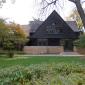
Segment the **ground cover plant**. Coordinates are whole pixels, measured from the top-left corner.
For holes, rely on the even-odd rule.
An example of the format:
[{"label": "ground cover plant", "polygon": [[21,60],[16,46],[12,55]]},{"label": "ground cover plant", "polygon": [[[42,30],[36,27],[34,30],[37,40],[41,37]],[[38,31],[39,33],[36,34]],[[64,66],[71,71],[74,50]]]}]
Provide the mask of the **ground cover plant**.
[{"label": "ground cover plant", "polygon": [[48,64],[38,64],[27,66],[14,66],[6,68],[1,69],[0,72],[0,85],[85,85],[85,65],[79,64],[78,63],[76,64],[59,63],[55,64],[57,63],[55,63],[52,63]]},{"label": "ground cover plant", "polygon": [[62,56],[27,56],[11,58],[7,58],[2,56],[0,58],[0,85],[85,85],[85,60],[81,60],[80,57]]}]

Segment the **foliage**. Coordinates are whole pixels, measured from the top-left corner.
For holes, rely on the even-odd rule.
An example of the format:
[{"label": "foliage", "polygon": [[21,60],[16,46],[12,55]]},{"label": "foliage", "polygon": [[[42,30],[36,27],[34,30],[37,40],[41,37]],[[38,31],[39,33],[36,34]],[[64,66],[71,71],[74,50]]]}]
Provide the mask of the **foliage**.
[{"label": "foliage", "polygon": [[84,48],[85,48],[85,34],[83,35],[81,35],[78,40],[75,41],[74,43],[75,43],[77,47]]},{"label": "foliage", "polygon": [[0,19],[0,44],[4,50],[7,50],[9,54],[13,53],[14,50],[21,50],[26,42],[27,37],[24,31],[21,27],[20,25],[14,24],[14,23],[9,25],[5,23],[6,22],[2,19]]},{"label": "foliage", "polygon": [[57,64],[53,63],[51,64],[39,64],[27,66],[26,67],[22,66],[15,66],[7,68],[1,69],[0,72],[0,84],[3,85],[85,85],[85,66],[80,64],[74,64],[76,65],[72,64],[60,63]]},{"label": "foliage", "polygon": [[78,9],[74,9],[70,15],[71,16],[67,17],[67,20],[75,20],[79,29],[82,29],[83,25],[83,24],[81,20],[80,16],[77,10]]},{"label": "foliage", "polygon": [[8,38],[9,36],[9,31],[10,31],[7,27],[4,20],[2,19],[0,19],[0,43],[3,47],[3,44],[4,40]]},{"label": "foliage", "polygon": [[16,46],[24,45],[25,44],[27,40],[27,36],[25,32],[22,27],[18,24],[13,23],[9,25],[9,26],[13,32],[14,33],[14,37],[15,43],[18,45]]}]

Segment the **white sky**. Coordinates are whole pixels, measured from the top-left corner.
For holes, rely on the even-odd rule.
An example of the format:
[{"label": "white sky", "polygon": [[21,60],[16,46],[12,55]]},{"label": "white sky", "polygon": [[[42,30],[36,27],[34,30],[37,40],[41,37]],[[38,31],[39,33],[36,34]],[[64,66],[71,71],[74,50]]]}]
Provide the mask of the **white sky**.
[{"label": "white sky", "polygon": [[[16,0],[15,4],[11,4],[11,0],[7,0],[7,4],[6,2],[2,8],[0,8],[0,17],[6,18],[10,20],[11,21],[13,21],[19,24],[28,24],[29,21],[33,19],[33,17],[36,18],[38,18],[37,13],[38,13],[37,9],[38,9],[34,3],[34,0]],[[63,11],[61,10],[63,12],[60,12],[62,17],[65,17],[70,14],[71,11],[75,6],[73,3],[69,2],[66,0],[66,4],[64,6]]]}]

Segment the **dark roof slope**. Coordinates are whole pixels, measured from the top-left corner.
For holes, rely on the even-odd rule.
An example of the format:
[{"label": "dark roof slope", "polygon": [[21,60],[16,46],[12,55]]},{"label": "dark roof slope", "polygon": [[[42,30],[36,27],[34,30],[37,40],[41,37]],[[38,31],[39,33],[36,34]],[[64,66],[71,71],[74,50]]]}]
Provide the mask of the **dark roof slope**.
[{"label": "dark roof slope", "polygon": [[[44,21],[39,21],[36,23],[35,21],[31,21],[32,23],[28,25],[23,25],[24,28],[26,28],[26,32],[35,32],[38,28],[43,22]],[[79,32],[78,28],[77,27],[76,21],[66,21],[66,22],[71,28],[74,32]]]},{"label": "dark roof slope", "polygon": [[79,32],[76,21],[66,21],[66,22],[74,32]]},{"label": "dark roof slope", "polygon": [[35,32],[39,26],[44,22],[42,21],[37,20],[35,21],[30,21],[29,28],[30,26],[30,32]]},{"label": "dark roof slope", "polygon": [[[78,28],[77,27],[76,21],[66,21],[66,22],[71,28],[74,32],[79,32]],[[29,24],[30,30],[30,32],[35,32],[39,26],[44,22],[42,21],[38,22],[40,23],[31,24],[31,27]],[[32,22],[34,22],[33,20]]]}]

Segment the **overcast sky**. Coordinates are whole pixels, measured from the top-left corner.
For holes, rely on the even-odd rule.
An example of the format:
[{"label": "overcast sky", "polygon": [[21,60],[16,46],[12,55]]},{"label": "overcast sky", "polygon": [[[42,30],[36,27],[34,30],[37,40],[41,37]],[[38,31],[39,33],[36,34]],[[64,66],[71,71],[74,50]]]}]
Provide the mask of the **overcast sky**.
[{"label": "overcast sky", "polygon": [[[28,24],[28,22],[34,18],[38,18],[37,13],[38,15],[38,11],[37,11],[39,7],[38,8],[38,4],[35,4],[34,0],[15,0],[17,1],[13,4],[11,4],[11,0],[7,0],[7,4],[6,2],[2,8],[0,8],[0,17],[6,18],[11,21],[13,21],[19,24]],[[65,17],[69,15],[72,10],[75,6],[73,3],[69,2],[66,0],[66,4],[64,5],[63,12],[62,10],[59,12],[62,17]]]}]

